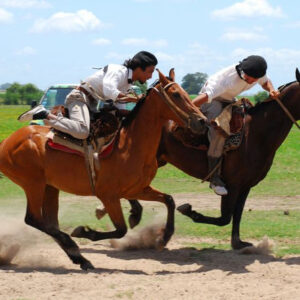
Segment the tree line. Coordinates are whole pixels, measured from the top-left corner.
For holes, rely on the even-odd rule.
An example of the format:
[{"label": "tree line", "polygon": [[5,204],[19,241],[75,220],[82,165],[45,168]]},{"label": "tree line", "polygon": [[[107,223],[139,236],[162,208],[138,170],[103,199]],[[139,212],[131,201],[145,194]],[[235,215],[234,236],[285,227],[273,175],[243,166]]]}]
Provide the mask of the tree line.
[{"label": "tree line", "polygon": [[16,82],[15,82],[8,87],[3,94],[0,94],[0,99],[3,104],[10,105],[29,105],[31,104],[33,100],[38,101],[40,100],[44,92],[36,87],[34,84],[30,83],[22,85]]}]

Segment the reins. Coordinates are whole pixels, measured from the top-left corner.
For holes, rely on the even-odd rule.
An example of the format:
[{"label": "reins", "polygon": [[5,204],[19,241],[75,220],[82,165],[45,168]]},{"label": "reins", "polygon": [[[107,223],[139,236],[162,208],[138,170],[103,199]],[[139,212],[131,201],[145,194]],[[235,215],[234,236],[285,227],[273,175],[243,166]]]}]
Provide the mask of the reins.
[{"label": "reins", "polygon": [[290,119],[296,126],[300,131],[300,126],[292,115],[286,107],[281,101],[279,98],[280,97],[277,97],[273,98],[280,106],[286,114]]},{"label": "reins", "polygon": [[191,120],[187,113],[186,113],[173,103],[173,102],[169,96],[166,91],[171,85],[176,84],[178,84],[175,82],[170,82],[164,87],[160,84],[158,88],[154,87],[152,87],[159,95],[161,98],[176,115],[177,117],[183,121],[188,128],[190,128],[190,122]]}]

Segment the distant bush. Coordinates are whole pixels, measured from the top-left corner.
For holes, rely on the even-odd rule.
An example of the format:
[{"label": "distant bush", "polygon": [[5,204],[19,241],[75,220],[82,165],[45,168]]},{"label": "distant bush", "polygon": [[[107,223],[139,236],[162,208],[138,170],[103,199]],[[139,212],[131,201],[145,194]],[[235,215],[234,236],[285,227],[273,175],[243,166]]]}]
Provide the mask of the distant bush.
[{"label": "distant bush", "polygon": [[20,83],[15,82],[7,89],[5,94],[4,97],[4,104],[13,105],[30,105],[33,100],[34,100],[38,101],[42,96],[43,95],[43,91],[39,90],[36,86],[30,83],[24,85],[18,84]]}]

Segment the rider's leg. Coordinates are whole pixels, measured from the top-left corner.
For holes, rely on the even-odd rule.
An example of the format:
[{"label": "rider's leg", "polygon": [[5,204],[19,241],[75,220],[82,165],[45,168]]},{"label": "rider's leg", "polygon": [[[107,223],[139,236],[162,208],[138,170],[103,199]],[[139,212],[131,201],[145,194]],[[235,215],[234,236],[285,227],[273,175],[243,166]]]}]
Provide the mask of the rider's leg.
[{"label": "rider's leg", "polygon": [[[208,152],[208,156],[209,174],[213,171],[220,162],[222,158],[223,150],[226,138],[221,134],[214,128],[210,126],[208,135],[209,135],[210,144]],[[211,101],[213,102],[202,105],[201,109],[207,117],[209,121],[216,118],[223,110],[223,106],[222,102],[215,100]],[[221,195],[227,195],[227,191],[224,183],[220,177],[221,164],[213,173],[210,178],[210,183],[211,181],[210,187],[214,190],[216,194]]]},{"label": "rider's leg", "polygon": [[88,137],[90,128],[90,116],[87,104],[84,100],[82,95],[78,90],[74,90],[67,96],[66,105],[67,109],[68,107],[69,113],[69,118],[66,118],[61,115],[57,116],[50,114],[48,119],[43,120],[45,124],[54,128],[58,130],[69,134],[76,138],[80,139],[84,139]]}]

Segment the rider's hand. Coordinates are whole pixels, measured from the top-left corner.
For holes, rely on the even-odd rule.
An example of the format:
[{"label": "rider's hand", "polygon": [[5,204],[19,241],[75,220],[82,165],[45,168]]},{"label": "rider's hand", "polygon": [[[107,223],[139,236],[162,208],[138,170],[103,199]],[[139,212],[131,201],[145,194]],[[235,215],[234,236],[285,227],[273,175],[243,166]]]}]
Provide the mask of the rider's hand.
[{"label": "rider's hand", "polygon": [[281,93],[277,90],[271,90],[269,93],[271,98],[277,98],[280,94]]}]

